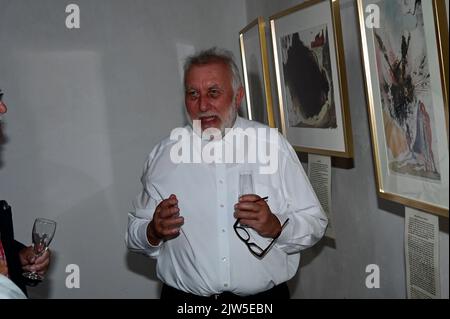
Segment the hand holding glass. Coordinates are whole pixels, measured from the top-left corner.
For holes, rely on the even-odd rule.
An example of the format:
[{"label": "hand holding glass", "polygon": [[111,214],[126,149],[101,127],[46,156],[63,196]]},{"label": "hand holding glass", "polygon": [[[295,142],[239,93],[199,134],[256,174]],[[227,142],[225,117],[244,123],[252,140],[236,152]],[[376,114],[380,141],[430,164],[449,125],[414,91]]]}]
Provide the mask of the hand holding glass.
[{"label": "hand holding glass", "polygon": [[[34,223],[33,227],[32,234],[33,247],[36,259],[44,254],[53,238],[56,228],[56,222],[52,220],[41,218],[37,218]],[[32,280],[43,280],[43,276],[40,275],[36,272],[24,272],[23,276]]]},{"label": "hand holding glass", "polygon": [[[248,226],[240,224],[240,219],[237,219],[233,226],[234,229],[238,237],[245,243],[252,254],[259,258],[263,258],[270,249],[278,237],[280,236],[281,232],[277,234],[275,238],[273,238],[269,245],[264,249],[254,242],[251,241],[251,237],[249,231],[247,230]],[[239,197],[250,194],[255,194],[253,181],[253,177],[252,172],[241,172],[239,176]],[[254,201],[255,203],[260,201],[264,201],[268,199],[268,195],[267,197],[260,198]],[[288,218],[281,227],[282,231],[289,220]]]}]

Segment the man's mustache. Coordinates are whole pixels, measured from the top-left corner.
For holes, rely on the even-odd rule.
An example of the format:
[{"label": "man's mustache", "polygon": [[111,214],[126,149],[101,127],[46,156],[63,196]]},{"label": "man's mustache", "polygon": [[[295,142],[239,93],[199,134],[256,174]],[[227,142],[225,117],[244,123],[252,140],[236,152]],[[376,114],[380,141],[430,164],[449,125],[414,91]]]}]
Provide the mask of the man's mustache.
[{"label": "man's mustache", "polygon": [[219,117],[217,118],[221,119],[220,115],[213,113],[203,113],[199,115],[198,116],[199,119],[207,117]]}]

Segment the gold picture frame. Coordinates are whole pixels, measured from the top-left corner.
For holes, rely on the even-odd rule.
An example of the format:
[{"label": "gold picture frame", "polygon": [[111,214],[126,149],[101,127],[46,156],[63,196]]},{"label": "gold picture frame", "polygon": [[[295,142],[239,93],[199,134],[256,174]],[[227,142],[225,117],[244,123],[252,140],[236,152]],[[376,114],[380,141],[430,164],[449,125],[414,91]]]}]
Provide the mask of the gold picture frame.
[{"label": "gold picture frame", "polygon": [[258,121],[271,127],[276,128],[273,111],[273,105],[269,69],[267,49],[267,44],[265,32],[265,22],[262,17],[258,17],[243,29],[239,33],[241,56],[244,77],[244,81],[246,96],[248,119]]},{"label": "gold picture frame", "polygon": [[282,131],[287,139],[297,151],[335,157],[353,158],[353,145],[350,115],[348,107],[348,93],[339,4],[339,0],[310,0],[269,17],[271,29]]},{"label": "gold picture frame", "polygon": [[449,190],[448,107],[448,25],[444,1],[438,0],[404,2],[397,0],[357,0],[365,83],[378,197],[448,218]]}]

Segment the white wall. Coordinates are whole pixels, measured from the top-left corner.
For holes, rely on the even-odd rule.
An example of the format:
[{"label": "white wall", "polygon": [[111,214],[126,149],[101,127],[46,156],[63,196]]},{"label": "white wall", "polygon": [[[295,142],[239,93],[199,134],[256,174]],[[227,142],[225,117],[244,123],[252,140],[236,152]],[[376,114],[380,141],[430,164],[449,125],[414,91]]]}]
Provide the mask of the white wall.
[{"label": "white wall", "polygon": [[[159,286],[151,259],[126,252],[123,238],[131,202],[139,188],[139,178],[145,157],[152,147],[174,127],[184,123],[178,57],[184,46],[202,48],[216,45],[231,48],[239,58],[237,34],[244,25],[258,15],[268,16],[298,2],[291,0],[73,0],[0,0],[0,86],[6,93],[4,99],[10,108],[6,117],[5,131],[9,140],[0,150],[0,197],[8,200],[13,207],[17,238],[29,243],[33,219],[39,215],[58,220],[57,234],[51,245],[54,255],[52,268],[44,284],[30,290],[31,296],[57,298],[155,298],[159,296]],[[376,199],[369,132],[362,80],[356,19],[353,1],[347,0],[341,4],[355,151],[355,168],[350,170],[333,169],[333,204],[335,219],[336,243],[325,241],[304,253],[300,273],[289,283],[296,298],[404,298],[406,294],[403,245],[404,213],[402,207]],[[442,296],[448,299],[448,220],[441,220],[442,231],[440,237]],[[65,5],[76,2],[81,7],[81,30],[65,29]],[[372,262],[381,266],[381,290],[365,289],[365,267]],[[69,290],[65,286],[65,266],[72,262],[81,267],[81,288]]]},{"label": "white wall", "polygon": [[[296,298],[406,298],[406,286],[404,252],[404,207],[377,198],[375,185],[371,146],[363,82],[355,1],[349,0],[341,0],[341,15],[348,80],[349,98],[355,152],[354,161],[354,168],[350,170],[333,168],[332,175],[332,204],[336,241],[324,240],[313,248],[304,252],[299,273],[290,283],[291,291]],[[441,293],[443,298],[449,298],[449,252],[448,219],[440,218],[440,270]],[[266,17],[302,2],[298,0],[247,0],[248,21],[252,21],[258,15]],[[379,264],[381,275],[381,289],[367,289],[365,285],[365,269],[368,264]],[[278,108],[276,91],[274,105]]]},{"label": "white wall", "polygon": [[[53,264],[46,281],[38,287],[30,289],[30,296],[56,298],[159,298],[159,283],[155,277],[154,264],[149,258],[127,252],[124,242],[128,211],[140,185],[139,180],[145,157],[159,140],[169,134],[171,129],[184,124],[181,78],[178,60],[186,47],[205,48],[216,45],[231,49],[239,57],[238,31],[246,21],[245,0],[151,0],[81,0],[71,1],[49,0],[30,1],[20,0],[0,0],[0,87],[5,93],[4,100],[9,106],[5,130],[8,140],[0,154],[0,197],[8,200],[13,208],[16,237],[29,244],[33,218],[40,216],[55,219],[58,223],[56,235],[51,245],[53,252]],[[77,3],[81,10],[81,30],[68,30],[65,26],[65,6],[70,3]],[[65,266],[72,263],[79,265],[81,272],[81,288],[68,290],[65,286]]]}]

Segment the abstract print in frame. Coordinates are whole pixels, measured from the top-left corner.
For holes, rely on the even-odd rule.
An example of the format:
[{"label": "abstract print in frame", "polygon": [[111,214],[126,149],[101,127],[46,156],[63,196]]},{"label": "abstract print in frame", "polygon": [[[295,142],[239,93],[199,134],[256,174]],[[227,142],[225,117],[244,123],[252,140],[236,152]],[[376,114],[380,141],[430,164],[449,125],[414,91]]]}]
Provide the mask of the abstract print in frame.
[{"label": "abstract print in frame", "polygon": [[340,15],[339,1],[321,0],[312,0],[283,11],[270,17],[277,81],[282,129],[284,134],[297,151],[337,157],[351,158],[353,154],[350,117],[348,110],[348,102],[345,64],[344,59]]},{"label": "abstract print in frame", "polygon": [[[445,12],[440,1],[400,0],[389,0],[367,1],[359,0],[358,5],[362,40],[367,92],[377,175],[378,189],[380,196],[409,206],[448,217],[448,98],[446,84],[448,80],[448,46],[448,33]],[[367,7],[375,11],[379,16],[379,27],[368,28]]]}]

